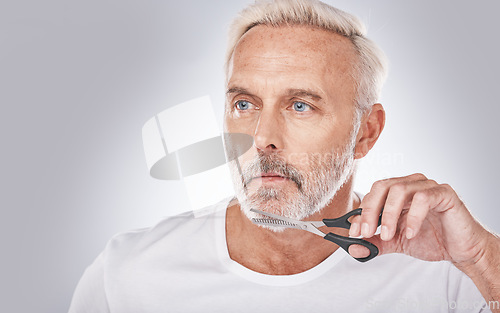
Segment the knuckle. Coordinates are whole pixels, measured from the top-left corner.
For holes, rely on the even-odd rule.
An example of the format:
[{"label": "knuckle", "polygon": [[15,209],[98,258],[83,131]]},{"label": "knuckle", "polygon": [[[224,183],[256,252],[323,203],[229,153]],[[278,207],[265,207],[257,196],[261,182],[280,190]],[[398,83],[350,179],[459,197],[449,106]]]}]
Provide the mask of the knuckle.
[{"label": "knuckle", "polygon": [[436,196],[440,196],[445,198],[449,197],[459,199],[459,197],[456,192],[450,185],[446,184],[442,184],[435,187],[436,189]]},{"label": "knuckle", "polygon": [[366,216],[367,214],[371,214],[369,213],[375,210],[372,207],[368,206],[364,205],[366,206],[362,206],[362,212],[361,217]]},{"label": "knuckle", "polygon": [[400,182],[401,183],[397,183],[392,186],[391,185],[390,191],[398,194],[399,193],[405,193],[407,191],[408,187],[408,185]]},{"label": "knuckle", "polygon": [[430,196],[428,191],[424,190],[426,191],[419,191],[415,193],[413,197],[413,201],[417,202],[418,203],[424,203],[428,201]]},{"label": "knuckle", "polygon": [[380,181],[376,181],[372,186],[372,189],[373,191],[377,191],[385,189],[387,184],[387,180],[378,180]]},{"label": "knuckle", "polygon": [[409,176],[412,178],[418,180],[426,180],[427,178],[424,174],[420,173],[416,173]]},{"label": "knuckle", "polygon": [[429,179],[428,182],[429,185],[435,186],[439,185],[435,180]]},{"label": "knuckle", "polygon": [[438,185],[444,189],[444,190],[449,191],[454,191],[454,190],[449,184],[446,183]]}]

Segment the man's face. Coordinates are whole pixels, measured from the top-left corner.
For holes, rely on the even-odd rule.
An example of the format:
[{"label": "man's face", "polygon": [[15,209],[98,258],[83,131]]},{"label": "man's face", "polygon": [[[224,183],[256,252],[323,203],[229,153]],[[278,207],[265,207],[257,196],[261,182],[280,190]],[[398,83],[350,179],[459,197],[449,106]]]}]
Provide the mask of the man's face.
[{"label": "man's face", "polygon": [[254,137],[254,147],[238,159],[240,164],[232,164],[231,168],[237,194],[242,210],[251,218],[250,208],[254,208],[298,219],[303,219],[324,207],[351,174],[356,133],[353,126],[355,115],[355,85],[351,73],[356,57],[352,44],[348,39],[332,32],[306,26],[285,26],[276,28],[260,25],[248,31],[241,39],[236,47],[229,67],[226,100],[225,127],[227,132],[248,134]]}]

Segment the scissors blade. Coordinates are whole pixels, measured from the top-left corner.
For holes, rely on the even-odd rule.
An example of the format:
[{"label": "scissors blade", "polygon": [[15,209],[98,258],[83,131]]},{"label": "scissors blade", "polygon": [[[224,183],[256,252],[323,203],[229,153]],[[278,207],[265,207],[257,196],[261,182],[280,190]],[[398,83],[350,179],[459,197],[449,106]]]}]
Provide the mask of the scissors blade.
[{"label": "scissors blade", "polygon": [[256,224],[263,225],[278,227],[290,228],[301,229],[300,225],[294,224],[289,223],[289,222],[272,218],[252,218],[252,222]]},{"label": "scissors blade", "polygon": [[308,222],[300,221],[289,218],[258,210],[254,209],[249,210],[251,211],[265,216],[271,217],[269,218],[252,218],[252,222],[263,225],[282,227],[300,229],[308,231],[320,236],[324,237],[325,233],[322,232],[316,227],[315,222]]},{"label": "scissors blade", "polygon": [[269,213],[254,209],[249,210],[251,211],[271,218],[252,218],[252,222],[263,225],[282,227],[289,228],[294,228],[301,229],[300,225],[298,225],[298,221],[277,215]]},{"label": "scissors blade", "polygon": [[300,221],[281,216],[274,214],[262,211],[255,209],[250,209],[250,211],[276,219],[288,222],[294,224],[301,224],[299,225],[306,224],[311,224],[316,227],[321,227],[326,225],[323,221]]},{"label": "scissors blade", "polygon": [[285,221],[292,224],[295,224],[301,221],[299,221],[285,217],[270,213],[254,209],[250,209],[250,211],[266,216],[270,217],[274,219]]}]

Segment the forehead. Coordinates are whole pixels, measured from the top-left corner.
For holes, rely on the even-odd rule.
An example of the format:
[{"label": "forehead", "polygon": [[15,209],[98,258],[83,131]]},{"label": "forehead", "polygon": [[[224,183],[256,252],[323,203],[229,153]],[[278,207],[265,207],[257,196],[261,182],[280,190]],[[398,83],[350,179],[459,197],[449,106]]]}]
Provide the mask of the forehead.
[{"label": "forehead", "polygon": [[296,25],[275,27],[264,25],[258,25],[249,30],[239,41],[233,54],[228,73],[230,81],[246,79],[245,74],[252,73],[264,76],[270,79],[277,78],[280,74],[287,75],[296,74],[297,78],[301,77],[314,84],[325,84],[329,86],[319,86],[320,87],[330,88],[332,84],[345,88],[345,84],[354,85],[352,79],[352,67],[357,58],[353,44],[349,39],[334,32],[310,26]]}]

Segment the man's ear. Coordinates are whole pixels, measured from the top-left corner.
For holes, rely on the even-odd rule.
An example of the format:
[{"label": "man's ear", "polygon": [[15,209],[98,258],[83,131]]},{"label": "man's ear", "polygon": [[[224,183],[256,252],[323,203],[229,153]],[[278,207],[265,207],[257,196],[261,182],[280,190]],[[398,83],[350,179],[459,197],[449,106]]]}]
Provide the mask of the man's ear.
[{"label": "man's ear", "polygon": [[372,106],[371,110],[362,117],[361,123],[356,140],[355,155],[355,159],[360,159],[366,155],[371,149],[375,143],[378,139],[384,127],[385,123],[385,111],[380,103],[377,103]]}]

